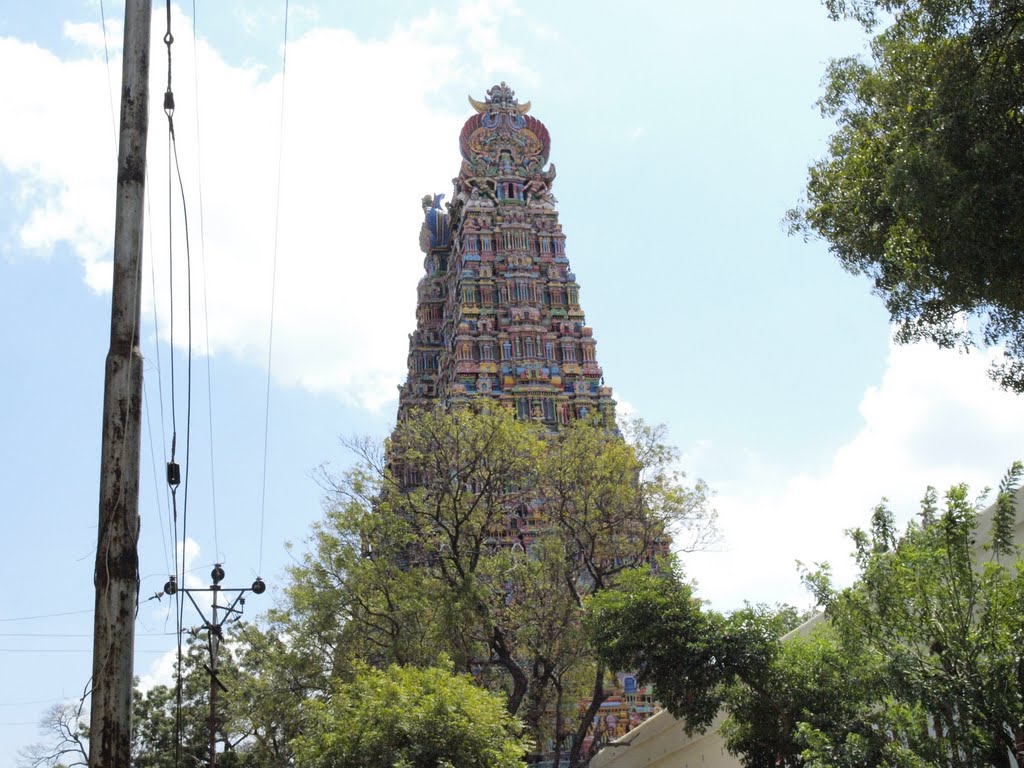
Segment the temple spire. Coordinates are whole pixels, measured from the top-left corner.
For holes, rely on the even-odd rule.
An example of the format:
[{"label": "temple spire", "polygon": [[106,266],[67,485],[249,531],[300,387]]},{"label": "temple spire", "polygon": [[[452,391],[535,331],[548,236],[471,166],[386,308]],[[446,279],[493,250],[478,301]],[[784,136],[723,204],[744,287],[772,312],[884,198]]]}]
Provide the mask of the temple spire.
[{"label": "temple spire", "polygon": [[546,126],[529,113],[530,103],[519,104],[512,89],[503,82],[488,89],[485,101],[469,100],[475,110],[458,137],[462,161],[450,204],[442,204],[442,194],[423,197],[424,220],[420,237],[425,272],[418,285],[417,326],[410,338],[407,379],[400,391],[400,415],[414,407],[440,402],[447,407],[458,407],[475,398],[486,398],[514,411],[520,419],[537,420],[553,430],[577,418],[599,413],[613,420],[615,404],[596,357],[596,342],[579,303],[580,288],[570,268],[552,189],[556,173],[548,159],[551,143]]}]

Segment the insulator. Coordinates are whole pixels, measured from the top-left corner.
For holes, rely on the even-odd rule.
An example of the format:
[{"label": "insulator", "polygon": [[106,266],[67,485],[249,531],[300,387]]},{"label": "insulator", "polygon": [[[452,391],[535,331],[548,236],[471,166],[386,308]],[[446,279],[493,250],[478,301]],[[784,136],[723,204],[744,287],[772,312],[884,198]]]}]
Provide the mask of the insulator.
[{"label": "insulator", "polygon": [[168,595],[172,595],[176,594],[177,590],[176,580],[176,576],[171,575],[168,580],[165,584],[163,588],[164,593]]},{"label": "insulator", "polygon": [[167,481],[169,485],[176,488],[180,483],[180,468],[178,464],[172,461],[167,463]]},{"label": "insulator", "polygon": [[254,594],[260,595],[266,591],[266,585],[262,578],[257,577],[253,583],[251,589]]},{"label": "insulator", "polygon": [[216,563],[214,567],[211,572],[211,578],[214,584],[218,584],[224,579],[225,573],[220,563]]}]

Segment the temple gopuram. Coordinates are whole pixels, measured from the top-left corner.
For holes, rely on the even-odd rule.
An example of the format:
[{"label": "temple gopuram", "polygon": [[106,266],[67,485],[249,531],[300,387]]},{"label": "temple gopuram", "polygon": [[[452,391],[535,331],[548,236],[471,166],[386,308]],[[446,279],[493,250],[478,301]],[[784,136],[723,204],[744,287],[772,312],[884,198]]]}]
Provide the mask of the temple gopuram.
[{"label": "temple gopuram", "polygon": [[[580,304],[580,288],[570,267],[554,195],[555,165],[549,164],[550,136],[544,124],[529,114],[530,102],[520,104],[505,82],[491,88],[482,102],[469,98],[475,113],[464,124],[459,139],[462,162],[449,203],[442,194],[426,195],[422,201],[424,220],[419,237],[425,271],[417,287],[416,329],[410,336],[407,379],[400,388],[399,421],[419,407],[459,408],[486,398],[554,433],[576,419],[597,416],[615,430],[615,402],[597,361],[596,342]],[[638,686],[634,674],[619,673],[591,722],[583,744],[585,751],[621,736],[658,711],[651,686]],[[534,538],[549,524],[542,499],[511,512],[508,524],[492,531],[493,541],[514,551],[529,552]],[[668,537],[655,543],[649,556],[668,554]],[[540,750],[549,757],[556,747],[550,739]]]},{"label": "temple gopuram", "polygon": [[425,219],[420,237],[425,273],[418,285],[417,326],[410,338],[407,381],[400,389],[399,419],[411,408],[436,403],[457,407],[473,398],[491,398],[516,413],[518,419],[533,419],[554,430],[574,419],[598,412],[613,421],[615,403],[597,361],[595,340],[579,302],[579,286],[569,264],[552,189],[556,167],[548,162],[551,141],[545,125],[529,114],[530,103],[519,104],[512,89],[502,82],[489,90],[484,101],[469,99],[476,113],[464,124],[459,140],[462,163],[450,203],[443,203],[444,194],[423,197]]}]

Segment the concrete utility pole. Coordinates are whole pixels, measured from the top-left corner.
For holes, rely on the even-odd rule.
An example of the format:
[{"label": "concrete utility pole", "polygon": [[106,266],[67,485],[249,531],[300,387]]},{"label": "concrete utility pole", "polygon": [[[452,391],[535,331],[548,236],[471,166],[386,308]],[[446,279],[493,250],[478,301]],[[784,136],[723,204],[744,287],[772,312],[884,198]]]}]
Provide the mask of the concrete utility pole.
[{"label": "concrete utility pole", "polygon": [[131,721],[133,680],[134,627],[139,589],[138,540],[140,523],[138,507],[143,360],[139,347],[144,199],[149,99],[148,86],[152,0],[127,0],[125,10],[119,153],[117,182],[110,348],[106,359],[97,553],[94,572],[95,600],[91,718],[90,768],[125,768],[131,764]]}]

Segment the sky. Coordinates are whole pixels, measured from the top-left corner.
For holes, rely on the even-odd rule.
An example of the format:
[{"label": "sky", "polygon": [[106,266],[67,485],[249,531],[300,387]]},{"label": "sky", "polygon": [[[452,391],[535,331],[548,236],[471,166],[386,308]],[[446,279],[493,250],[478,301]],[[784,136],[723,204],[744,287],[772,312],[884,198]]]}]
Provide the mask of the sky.
[{"label": "sky", "polygon": [[[291,1],[285,49],[285,3],[266,0],[198,0],[172,7],[171,74],[177,151],[188,212],[188,251],[178,189],[168,206],[168,130],[161,104],[168,77],[163,4],[154,9],[143,307],[145,374],[140,551],[142,580],[135,669],[144,684],[167,679],[175,625],[167,600],[151,600],[175,567],[169,501],[162,478],[173,435],[189,488],[177,495],[191,585],[205,585],[213,562],[223,562],[228,586],[246,586],[259,574],[271,588],[245,605],[249,619],[273,603],[286,569],[323,509],[315,468],[350,463],[338,436],[385,436],[393,425],[422,264],[418,241],[423,194],[449,191],[459,166],[457,134],[472,111],[466,100],[505,80],[551,132],[561,222],[602,367],[623,411],[666,426],[688,474],[711,485],[723,538],[713,551],[685,556],[686,570],[710,605],[727,611],[748,600],[809,605],[795,563],[832,562],[841,578],[851,575],[844,529],[866,523],[872,507],[886,496],[901,521],[910,518],[927,485],[994,485],[1021,451],[1024,399],[1000,392],[988,381],[986,355],[893,346],[885,309],[864,278],[844,273],[823,243],[787,236],[782,216],[799,201],[808,165],[823,154],[831,126],[814,107],[829,58],[865,53],[866,36],[856,25],[831,22],[817,0],[633,3],[544,3],[528,0],[350,3]],[[0,765],[15,764],[18,748],[38,739],[36,721],[48,705],[79,696],[89,676],[103,374],[108,338],[123,4],[112,0],[0,1],[0,335],[0,476],[6,551],[0,566]]]}]

